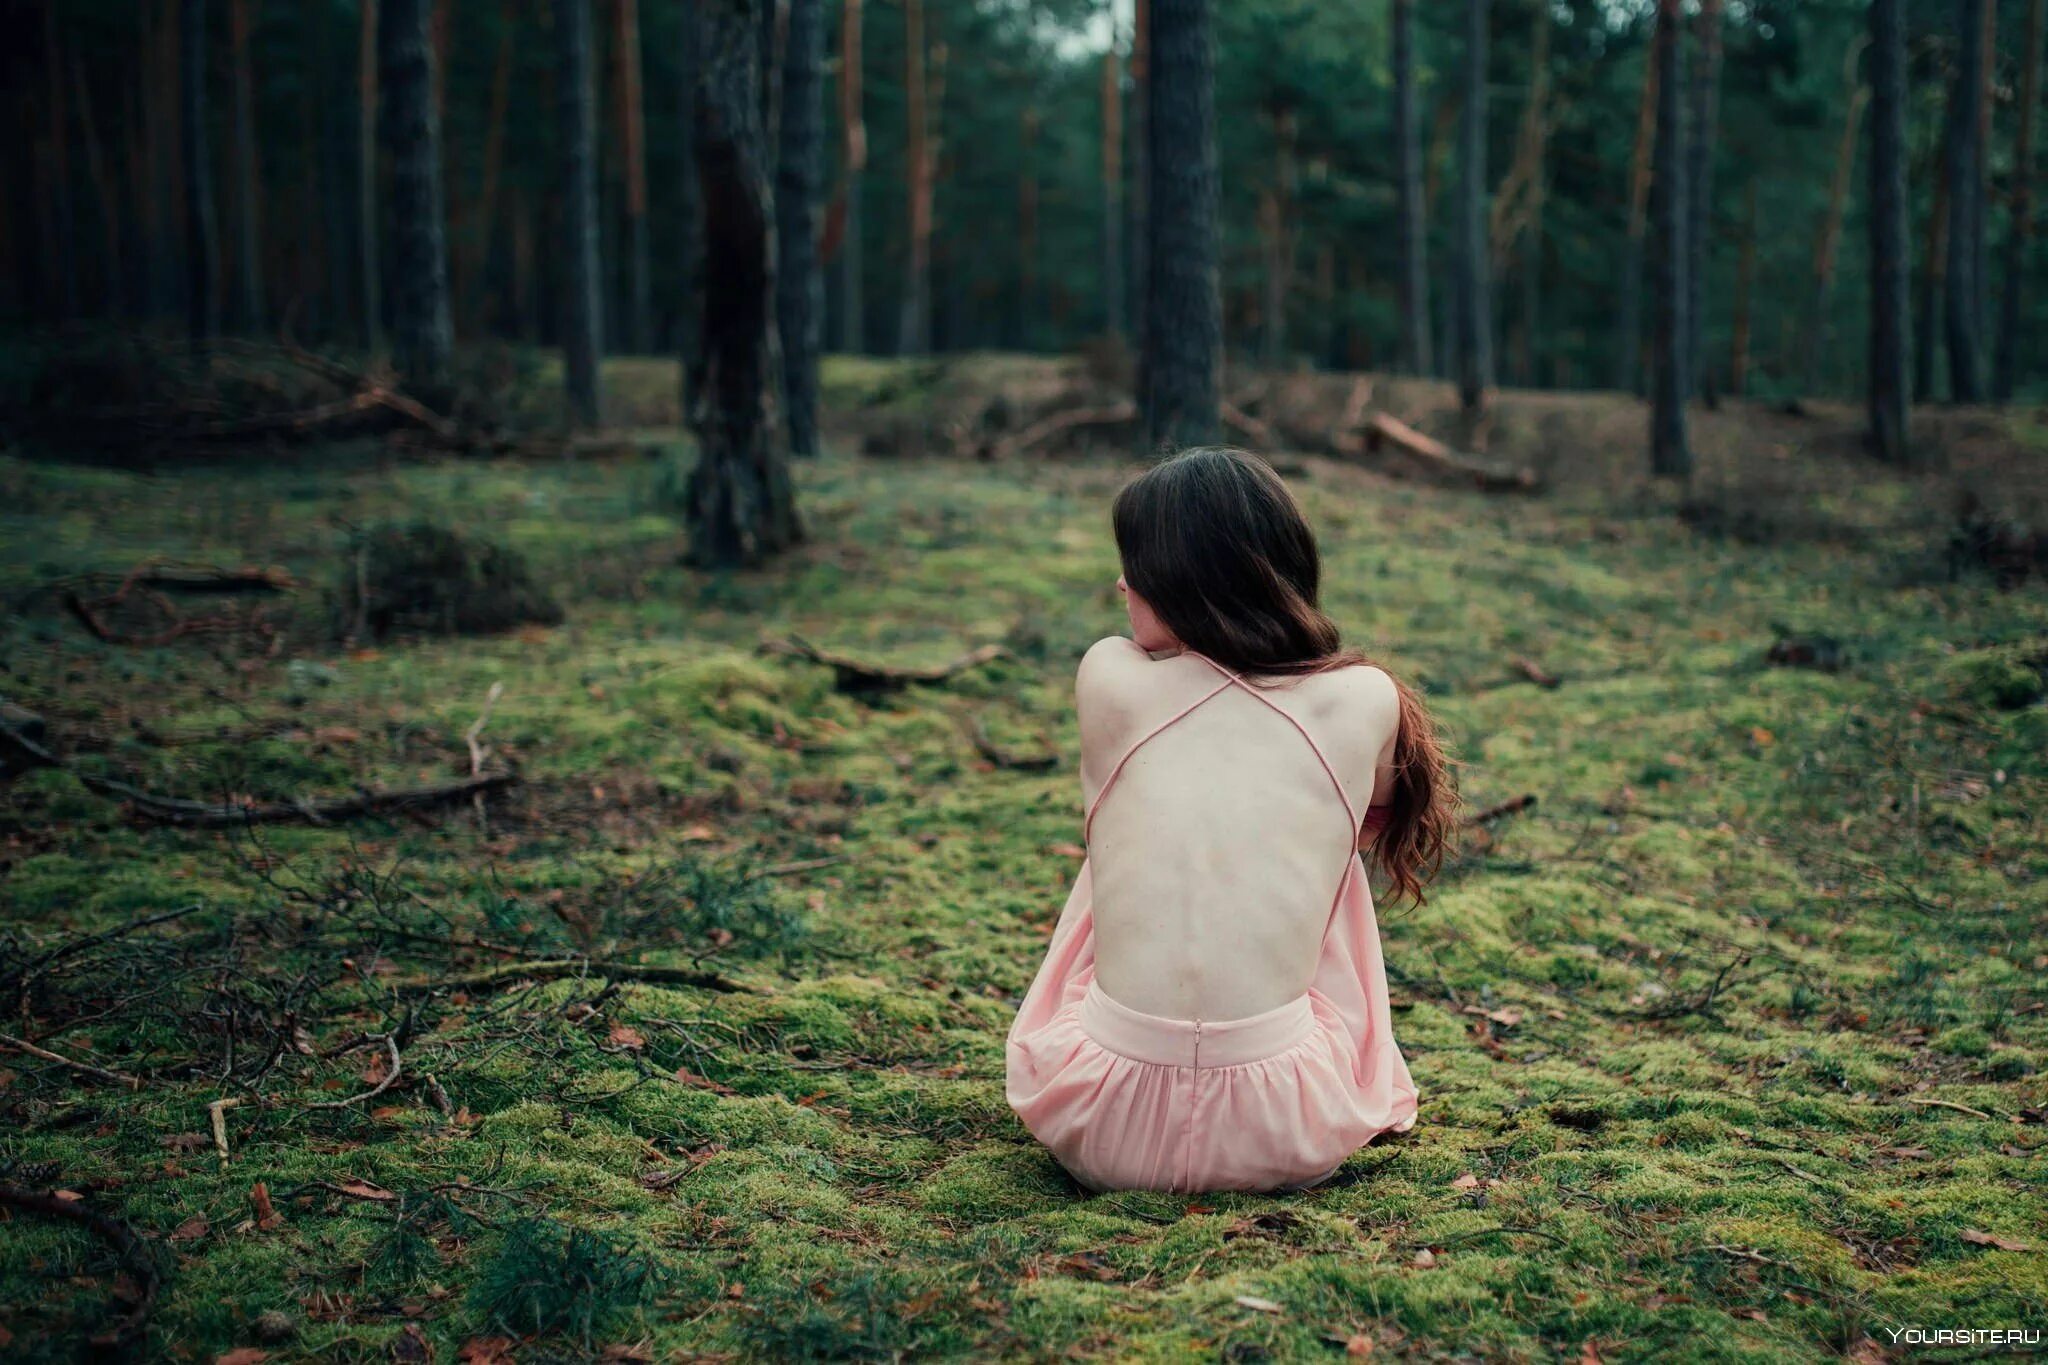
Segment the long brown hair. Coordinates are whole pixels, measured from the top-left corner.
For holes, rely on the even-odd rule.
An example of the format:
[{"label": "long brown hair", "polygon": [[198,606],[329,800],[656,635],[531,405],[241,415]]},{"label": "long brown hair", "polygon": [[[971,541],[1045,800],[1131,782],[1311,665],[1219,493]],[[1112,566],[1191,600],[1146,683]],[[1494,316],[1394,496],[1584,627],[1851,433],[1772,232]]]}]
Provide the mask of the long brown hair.
[{"label": "long brown hair", "polygon": [[[1123,486],[1112,501],[1112,523],[1126,581],[1183,644],[1240,674],[1301,675],[1359,664],[1379,664],[1341,642],[1339,629],[1319,606],[1320,553],[1310,526],[1286,484],[1266,461],[1236,448],[1204,445],[1161,460]],[[1423,903],[1425,882],[1439,870],[1455,829],[1456,787],[1433,720],[1412,688],[1392,674],[1399,699],[1400,719],[1393,760],[1395,785],[1389,819],[1372,845],[1372,861],[1389,879],[1389,899]]]}]

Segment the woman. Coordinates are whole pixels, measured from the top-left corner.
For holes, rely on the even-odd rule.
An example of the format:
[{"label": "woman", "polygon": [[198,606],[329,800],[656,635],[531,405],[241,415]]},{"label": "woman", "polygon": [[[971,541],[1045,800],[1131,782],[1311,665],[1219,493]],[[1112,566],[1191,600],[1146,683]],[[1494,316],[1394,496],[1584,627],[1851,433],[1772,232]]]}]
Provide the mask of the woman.
[{"label": "woman", "polygon": [[1007,1099],[1020,1118],[1086,1189],[1281,1190],[1320,1184],[1375,1135],[1414,1126],[1418,1094],[1393,1036],[1373,903],[1361,851],[1367,847],[1396,895],[1421,903],[1423,883],[1442,863],[1454,801],[1445,761],[1419,699],[1359,653],[1340,649],[1338,629],[1318,607],[1320,562],[1313,534],[1286,486],[1266,462],[1233,449],[1200,447],[1157,464],[1122,488],[1111,510],[1132,637],[1108,637],[1087,650],[1076,679],[1087,855],[1007,1040]]}]

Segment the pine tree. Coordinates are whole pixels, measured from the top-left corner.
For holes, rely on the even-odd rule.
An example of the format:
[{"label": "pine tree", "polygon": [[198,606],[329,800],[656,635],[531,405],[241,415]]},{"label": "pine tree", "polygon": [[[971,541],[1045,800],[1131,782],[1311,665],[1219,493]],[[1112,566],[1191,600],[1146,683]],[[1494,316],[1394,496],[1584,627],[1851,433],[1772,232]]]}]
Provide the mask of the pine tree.
[{"label": "pine tree", "polygon": [[1218,186],[1213,109],[1213,53],[1210,0],[1149,0],[1149,75],[1146,294],[1142,371],[1143,440],[1147,451],[1209,443],[1217,438],[1221,328],[1216,225]]}]

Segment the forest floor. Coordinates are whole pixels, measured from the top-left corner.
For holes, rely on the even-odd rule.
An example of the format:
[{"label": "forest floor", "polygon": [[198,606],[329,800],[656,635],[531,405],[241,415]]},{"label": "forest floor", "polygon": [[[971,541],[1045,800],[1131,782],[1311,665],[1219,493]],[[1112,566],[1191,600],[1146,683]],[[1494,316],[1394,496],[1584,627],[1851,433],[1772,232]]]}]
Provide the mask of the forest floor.
[{"label": "forest floor", "polygon": [[[2048,590],[1948,571],[1946,511],[1853,453],[1849,417],[1704,417],[1702,482],[1748,518],[1680,517],[1674,496],[1615,478],[1493,496],[1305,456],[1286,465],[1326,549],[1326,607],[1351,636],[1424,689],[1453,743],[1472,810],[1533,793],[1535,806],[1474,831],[1425,906],[1380,915],[1398,1039],[1422,1092],[1417,1128],[1362,1149],[1330,1185],[1293,1197],[1081,1193],[1005,1106],[1002,1039],[1080,862],[1072,671],[1091,641],[1123,629],[1106,507],[1128,459],[858,458],[848,436],[797,475],[809,543],[763,571],[711,576],[680,568],[670,504],[681,459],[394,459],[368,440],[154,473],[0,456],[0,697],[38,713],[69,763],[0,785],[1,1181],[107,1214],[146,1239],[135,1253],[72,1219],[0,1210],[0,1355],[65,1360],[152,1293],[141,1340],[161,1359],[385,1360],[1054,1358],[1891,1360],[1915,1353],[1895,1331],[2048,1326],[2048,705]],[[424,515],[519,550],[562,615],[491,635],[341,642],[355,528]],[[151,558],[287,569],[296,594],[150,607],[217,628],[141,646],[96,639],[51,583],[108,599],[127,570]],[[511,790],[400,814],[212,830],[167,827],[78,783],[78,773],[192,799],[314,800],[509,769]],[[757,648],[788,636],[881,662],[936,665],[988,642],[1007,652],[935,685],[847,694],[818,663]],[[1528,396],[1527,411],[1587,414],[1583,464],[1639,459],[1642,410],[1629,399]],[[1767,448],[1814,491],[1742,498],[1714,451]],[[2039,414],[1973,420],[1979,437],[2048,464]],[[833,365],[834,402],[898,381],[903,367]],[[613,367],[619,393],[661,390],[671,366]],[[139,593],[99,613],[142,630]],[[1579,457],[1550,439],[1553,474]]]}]

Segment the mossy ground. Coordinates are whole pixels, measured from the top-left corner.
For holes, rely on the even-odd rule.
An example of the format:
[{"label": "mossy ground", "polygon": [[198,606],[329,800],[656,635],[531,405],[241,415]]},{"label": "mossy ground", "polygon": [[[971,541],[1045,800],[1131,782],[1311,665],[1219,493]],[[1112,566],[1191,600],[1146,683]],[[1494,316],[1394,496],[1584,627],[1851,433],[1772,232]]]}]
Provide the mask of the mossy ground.
[{"label": "mossy ground", "polygon": [[[72,1189],[163,1242],[168,1281],[147,1328],[151,1353],[195,1361],[257,1342],[260,1314],[290,1315],[272,1358],[449,1360],[478,1338],[517,1338],[517,1357],[850,1358],[1321,1358],[1360,1338],[1396,1357],[1790,1359],[1895,1353],[1889,1328],[2041,1325],[2048,1280],[2045,1142],[2048,711],[2016,672],[2048,630],[2048,598],[1942,573],[1929,521],[1867,465],[1845,459],[1838,487],[1872,530],[1846,541],[1751,545],[1690,532],[1655,495],[1508,499],[1423,488],[1316,461],[1295,482],[1327,551],[1326,608],[1426,692],[1455,745],[1470,806],[1534,792],[1539,804],[1471,841],[1422,909],[1381,913],[1398,1036],[1423,1094],[1417,1129],[1359,1152],[1332,1186],[1299,1196],[1082,1194],[1018,1125],[1002,1099],[1002,1036],[1077,868],[1072,668],[1090,641],[1122,629],[1105,505],[1129,464],[822,460],[798,472],[810,543],[763,572],[688,572],[651,462],[389,462],[365,445],[147,475],[0,458],[0,591],[23,606],[5,621],[0,692],[40,712],[78,764],[163,792],[288,797],[462,775],[487,690],[504,685],[482,738],[525,782],[485,809],[245,834],[142,828],[54,771],[0,789],[6,948],[18,953],[192,903],[153,943],[258,941],[237,998],[274,1023],[277,983],[309,978],[323,1011],[297,1020],[306,1045],[257,1073],[219,1018],[10,1022],[69,1054],[146,1076],[136,1094],[13,1054],[0,1072],[0,1178]],[[350,527],[425,513],[521,550],[567,610],[562,626],[357,649],[199,637],[148,650],[100,644],[28,588],[149,557],[282,564],[311,584],[333,583]],[[18,1358],[68,1358],[120,1288],[114,1255],[79,1229],[16,1215],[0,1224],[0,1324]],[[792,631],[826,647],[921,664],[1000,639],[1012,653],[948,683],[869,703],[835,693],[827,670],[754,647]],[[449,940],[721,971],[746,992],[590,976],[410,995],[403,988],[506,960]],[[1848,663],[1836,673],[1766,665],[1776,625],[1841,637]],[[345,1108],[380,1075],[359,1036],[406,1027],[402,1084]],[[1011,749],[1057,748],[1052,772],[1000,769],[977,754],[966,720]],[[231,1096],[229,1160],[211,1148],[207,1103]],[[1546,691],[1515,671],[1521,655],[1564,679]],[[263,1183],[279,1220],[255,1226],[250,1189]],[[838,860],[746,881],[747,870]]]}]

